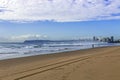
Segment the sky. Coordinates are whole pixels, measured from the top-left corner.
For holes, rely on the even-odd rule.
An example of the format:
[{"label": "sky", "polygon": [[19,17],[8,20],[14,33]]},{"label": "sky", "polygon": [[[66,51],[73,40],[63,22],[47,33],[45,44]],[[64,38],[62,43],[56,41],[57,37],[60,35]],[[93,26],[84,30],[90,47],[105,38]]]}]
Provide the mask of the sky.
[{"label": "sky", "polygon": [[36,39],[58,39],[56,40],[63,39],[75,39],[86,38],[94,36],[114,36],[118,38],[119,38],[120,31],[120,0],[0,0],[0,42],[17,42],[26,40],[31,39],[29,40]]}]

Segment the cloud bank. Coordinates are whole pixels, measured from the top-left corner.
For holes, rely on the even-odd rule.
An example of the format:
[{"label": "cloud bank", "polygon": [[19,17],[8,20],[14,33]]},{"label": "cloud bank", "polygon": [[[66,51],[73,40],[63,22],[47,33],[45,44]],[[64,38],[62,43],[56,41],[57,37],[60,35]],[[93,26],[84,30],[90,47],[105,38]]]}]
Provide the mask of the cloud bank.
[{"label": "cloud bank", "polygon": [[18,21],[46,21],[44,20],[52,21],[63,22],[80,21],[97,20],[105,20],[116,19],[120,19],[120,0],[0,0],[0,20]]},{"label": "cloud bank", "polygon": [[42,40],[40,39],[44,40],[47,39],[48,36],[46,35],[32,34],[24,34],[26,35],[21,35],[8,37],[0,37],[0,42],[22,42],[26,40]]}]

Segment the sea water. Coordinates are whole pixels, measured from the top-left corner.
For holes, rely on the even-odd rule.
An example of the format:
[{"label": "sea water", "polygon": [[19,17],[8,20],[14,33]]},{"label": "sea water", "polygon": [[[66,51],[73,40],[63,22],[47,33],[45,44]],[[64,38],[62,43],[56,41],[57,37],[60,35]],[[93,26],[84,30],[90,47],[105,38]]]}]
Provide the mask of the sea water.
[{"label": "sea water", "polygon": [[0,60],[14,58],[29,56],[37,55],[48,54],[63,52],[67,51],[71,51],[85,49],[92,48],[94,43],[94,47],[112,46],[119,45],[120,45],[120,44],[112,44],[103,42],[89,41],[78,41],[80,40],[72,41],[63,41],[65,40],[61,41],[48,42],[40,43],[26,43],[28,44],[24,43],[0,43]]}]

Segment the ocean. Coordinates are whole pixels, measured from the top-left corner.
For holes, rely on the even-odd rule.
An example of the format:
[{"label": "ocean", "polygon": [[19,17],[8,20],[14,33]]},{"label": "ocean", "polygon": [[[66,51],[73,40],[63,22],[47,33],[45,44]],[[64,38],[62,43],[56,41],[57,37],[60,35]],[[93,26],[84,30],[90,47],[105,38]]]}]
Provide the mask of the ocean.
[{"label": "ocean", "polygon": [[53,42],[49,41],[39,42],[40,43],[36,42],[38,43],[33,42],[35,43],[28,42],[30,43],[0,43],[0,60],[7,59],[22,57],[29,56],[39,55],[46,54],[58,53],[60,52],[71,51],[85,49],[93,48],[93,43],[94,45],[94,47],[98,47],[111,46],[116,46],[120,45],[120,44],[115,44],[103,42],[89,41],[72,40],[65,41],[67,40],[62,40],[63,41],[51,41]]}]

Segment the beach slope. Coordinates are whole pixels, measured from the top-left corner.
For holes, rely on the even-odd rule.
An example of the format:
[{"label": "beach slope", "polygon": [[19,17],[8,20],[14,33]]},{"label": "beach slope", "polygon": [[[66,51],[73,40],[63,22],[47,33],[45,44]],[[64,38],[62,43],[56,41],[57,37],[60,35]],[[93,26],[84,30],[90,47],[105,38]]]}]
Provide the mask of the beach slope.
[{"label": "beach slope", "polygon": [[66,52],[53,54],[44,55],[27,57],[21,58],[12,59],[6,60],[1,60],[0,63],[0,80],[120,80],[120,47],[105,47],[103,48],[98,48],[83,50]]}]

